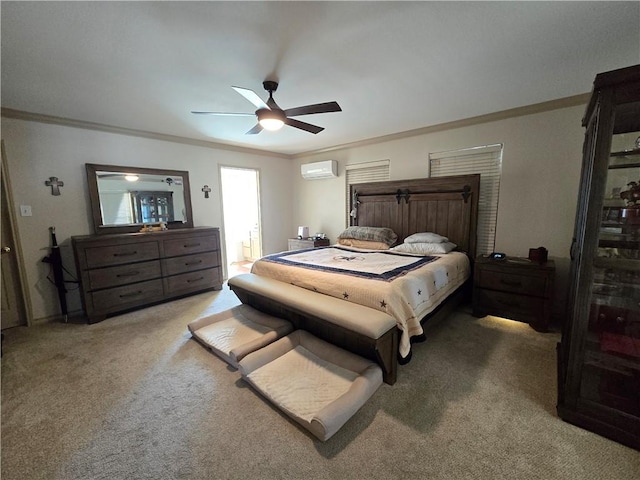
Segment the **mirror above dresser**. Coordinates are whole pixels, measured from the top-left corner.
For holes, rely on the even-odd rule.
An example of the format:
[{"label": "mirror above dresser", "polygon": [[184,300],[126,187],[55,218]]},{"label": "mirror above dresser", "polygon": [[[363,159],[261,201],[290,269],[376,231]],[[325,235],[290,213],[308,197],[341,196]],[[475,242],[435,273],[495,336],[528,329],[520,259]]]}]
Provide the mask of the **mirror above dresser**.
[{"label": "mirror above dresser", "polygon": [[193,227],[190,192],[189,175],[188,171],[94,164],[86,164],[86,171],[94,230],[96,234],[130,233],[140,231],[144,225],[156,225],[165,224],[168,229]]}]

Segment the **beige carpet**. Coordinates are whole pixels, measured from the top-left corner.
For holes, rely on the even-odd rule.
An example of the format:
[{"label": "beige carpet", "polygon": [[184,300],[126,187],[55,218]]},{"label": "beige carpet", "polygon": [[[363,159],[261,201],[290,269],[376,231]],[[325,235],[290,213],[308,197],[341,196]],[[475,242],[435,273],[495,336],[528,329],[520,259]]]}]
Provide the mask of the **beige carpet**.
[{"label": "beige carpet", "polygon": [[414,346],[414,358],[400,369],[396,386],[383,385],[363,408],[328,442],[320,443],[269,405],[240,379],[240,375],[192,339],[185,326],[192,319],[227,308],[239,302],[227,288],[221,292],[209,293],[119,316],[94,325],[52,324],[6,330],[2,363],[2,479],[415,479],[636,479],[640,477],[640,453],[562,421],[556,415],[555,345],[559,335],[537,333],[523,324],[488,317],[477,320],[462,310],[431,332],[428,341]]}]

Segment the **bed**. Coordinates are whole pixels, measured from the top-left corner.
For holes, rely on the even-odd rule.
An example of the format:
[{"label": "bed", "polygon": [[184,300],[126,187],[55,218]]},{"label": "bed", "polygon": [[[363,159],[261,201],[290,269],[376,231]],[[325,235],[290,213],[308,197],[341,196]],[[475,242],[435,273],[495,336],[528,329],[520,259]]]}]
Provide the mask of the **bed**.
[{"label": "bed", "polygon": [[[411,357],[411,342],[424,339],[424,329],[446,317],[468,294],[472,267],[476,246],[476,230],[479,186],[480,175],[458,176],[358,184],[351,186],[351,226],[386,228],[396,233],[400,244],[408,236],[421,232],[433,232],[446,237],[457,246],[456,251],[442,255],[434,254],[426,257],[380,251],[371,251],[336,245],[324,248],[281,253],[267,256],[254,263],[252,273],[315,291],[320,295],[329,295],[390,313],[397,321],[399,338],[393,350],[387,347],[381,354],[380,345],[363,345],[361,339],[351,339],[348,332],[333,333],[330,326],[315,327],[315,333],[329,341],[379,363],[385,370],[387,383],[395,382],[397,363],[406,363]],[[260,309],[287,315],[286,305],[274,305],[267,299],[258,299],[244,292],[234,289],[243,302]],[[359,272],[350,265],[370,256],[380,258],[382,263],[399,260],[400,266],[380,270]],[[346,267],[329,263],[336,260],[351,264]],[[298,328],[302,328],[296,314]],[[432,284],[439,288],[431,289]]]},{"label": "bed", "polygon": [[398,360],[405,364],[410,358],[412,341],[424,338],[424,332],[420,321],[430,313],[450,294],[462,286],[470,276],[470,261],[465,253],[453,251],[445,254],[418,256],[386,250],[370,250],[334,245],[334,246],[279,253],[265,256],[254,263],[252,273],[263,276],[388,313],[395,319],[399,332]]}]

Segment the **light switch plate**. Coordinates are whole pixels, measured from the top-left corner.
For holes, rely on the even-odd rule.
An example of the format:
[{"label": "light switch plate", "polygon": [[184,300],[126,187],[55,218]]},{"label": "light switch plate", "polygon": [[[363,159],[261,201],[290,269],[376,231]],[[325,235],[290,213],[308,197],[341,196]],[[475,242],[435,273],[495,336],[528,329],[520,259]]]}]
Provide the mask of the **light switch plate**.
[{"label": "light switch plate", "polygon": [[21,216],[25,217],[28,216],[32,216],[32,207],[29,205],[20,205],[20,210]]}]

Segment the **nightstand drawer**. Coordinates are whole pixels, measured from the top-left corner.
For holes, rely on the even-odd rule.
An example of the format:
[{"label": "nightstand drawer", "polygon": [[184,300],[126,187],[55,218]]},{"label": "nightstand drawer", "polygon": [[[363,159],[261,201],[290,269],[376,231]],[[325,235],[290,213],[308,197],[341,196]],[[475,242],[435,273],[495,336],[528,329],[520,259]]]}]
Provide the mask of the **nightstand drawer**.
[{"label": "nightstand drawer", "polygon": [[545,312],[545,302],[538,298],[527,296],[490,290],[478,290],[476,293],[477,297],[477,301],[475,309],[480,312],[484,312],[498,316],[529,322],[543,316]]},{"label": "nightstand drawer", "polygon": [[477,272],[477,287],[482,288],[535,296],[544,297],[547,287],[547,277],[534,275],[512,274],[502,271],[497,271],[482,269]]}]

